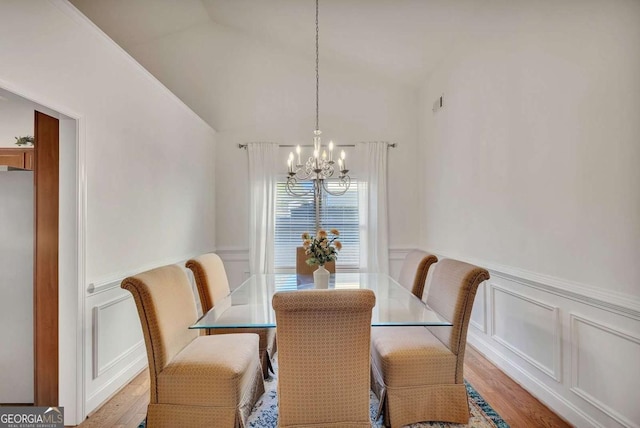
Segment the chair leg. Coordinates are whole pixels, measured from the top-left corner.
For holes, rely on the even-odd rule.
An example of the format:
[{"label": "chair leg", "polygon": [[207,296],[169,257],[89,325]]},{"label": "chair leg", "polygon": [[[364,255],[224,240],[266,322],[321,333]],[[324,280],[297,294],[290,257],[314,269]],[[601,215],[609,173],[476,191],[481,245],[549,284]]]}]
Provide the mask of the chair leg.
[{"label": "chair leg", "polygon": [[268,351],[264,351],[266,352],[267,368],[269,373],[270,372],[275,375],[275,373],[271,360],[271,358]]},{"label": "chair leg", "polygon": [[386,397],[386,389],[382,388],[379,399],[379,403],[377,411],[375,415],[375,419],[378,420],[378,419],[383,412],[384,406],[384,401]]}]

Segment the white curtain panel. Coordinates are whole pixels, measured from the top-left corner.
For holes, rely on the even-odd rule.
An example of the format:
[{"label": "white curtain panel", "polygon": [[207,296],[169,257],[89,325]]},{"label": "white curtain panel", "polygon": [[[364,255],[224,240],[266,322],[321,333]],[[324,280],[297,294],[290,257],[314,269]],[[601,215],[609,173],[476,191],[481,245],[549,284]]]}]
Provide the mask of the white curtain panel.
[{"label": "white curtain panel", "polygon": [[387,185],[387,170],[388,142],[364,142],[358,144],[356,152],[359,166],[358,180],[359,184],[360,212],[360,243],[361,247],[360,258],[360,268],[363,272],[388,274],[389,270],[388,251],[388,208]]},{"label": "white curtain panel", "polygon": [[251,274],[273,273],[274,267],[275,206],[278,157],[278,143],[248,143],[247,147],[249,163],[249,195],[250,199],[249,228],[249,265]]}]

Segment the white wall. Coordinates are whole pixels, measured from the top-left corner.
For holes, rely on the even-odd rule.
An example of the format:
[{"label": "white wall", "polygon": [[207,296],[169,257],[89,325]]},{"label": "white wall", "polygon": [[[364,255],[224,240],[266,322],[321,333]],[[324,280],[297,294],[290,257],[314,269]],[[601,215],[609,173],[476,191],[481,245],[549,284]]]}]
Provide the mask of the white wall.
[{"label": "white wall", "polygon": [[[502,2],[502,19],[481,30],[473,42],[460,47],[432,74],[422,95],[425,109],[421,118],[425,191],[422,244],[440,251],[474,257],[577,282],[588,286],[640,297],[640,199],[639,138],[640,132],[640,50],[636,49],[640,35],[640,5],[636,2],[606,2],[594,0],[577,6],[567,1],[563,7],[555,4],[519,4],[512,9]],[[434,115],[430,109],[433,101],[444,92],[445,107]],[[486,10],[488,16],[498,11]]]},{"label": "white wall", "polygon": [[[475,38],[460,45],[426,80],[421,95],[420,133],[423,170],[421,247],[447,256],[475,262],[492,269],[492,277],[474,310],[475,323],[470,340],[504,370],[577,426],[640,426],[637,404],[626,397],[636,397],[640,356],[640,176],[640,96],[640,2],[595,0],[580,2],[496,2],[479,12]],[[432,103],[444,93],[444,108],[433,114]]]},{"label": "white wall", "polygon": [[0,403],[33,403],[33,244],[33,171],[5,171],[0,173],[0,264],[0,313],[2,317],[0,324],[0,362]]},{"label": "white wall", "polygon": [[[66,423],[75,423],[121,386],[146,364],[144,346],[131,347],[119,338],[118,332],[132,327],[114,323],[114,328],[103,318],[99,335],[95,336],[94,312],[110,303],[124,317],[134,312],[129,295],[116,287],[125,275],[162,264],[180,261],[189,256],[211,250],[215,245],[215,216],[213,195],[215,163],[214,131],[66,2],[53,0],[47,2],[3,2],[0,6],[0,56],[4,65],[0,68],[0,86],[78,119],[79,169],[76,173],[79,184],[76,202],[79,206],[80,223],[86,226],[78,238],[86,247],[86,253],[79,255],[85,264],[80,267],[79,301],[59,303],[77,307],[80,320],[90,326],[79,329],[81,342],[86,346],[83,357],[68,364],[81,364],[88,373],[95,373],[94,349],[110,349],[109,361],[101,367],[100,376],[86,376],[84,384],[79,382],[78,393],[86,398],[83,409],[67,416]],[[76,380],[60,379],[73,384]],[[74,405],[62,402],[65,407]]]},{"label": "white wall", "polygon": [[0,147],[7,147],[18,148],[15,144],[16,140],[15,137],[29,136],[34,136],[34,113],[33,104],[5,92],[0,89]]},{"label": "white wall", "polygon": [[[208,24],[129,48],[131,52],[146,67],[195,109],[217,129],[218,152],[216,170],[217,246],[227,265],[233,286],[241,279],[243,270],[247,270],[246,254],[251,238],[248,234],[248,163],[246,151],[237,149],[237,144],[255,141],[272,141],[284,144],[311,144],[315,122],[315,76],[312,38],[309,57],[296,56],[219,25]],[[417,245],[418,201],[413,192],[404,191],[405,187],[416,188],[418,162],[416,156],[418,95],[415,88],[377,77],[365,69],[354,69],[348,65],[323,62],[321,49],[320,78],[320,125],[325,143],[331,139],[338,144],[353,144],[360,141],[383,140],[398,143],[398,147],[389,151],[390,244],[392,248],[412,248]],[[189,46],[207,46],[208,54],[203,56]],[[185,69],[194,70],[189,80],[182,78]],[[286,171],[286,153],[281,164],[283,176]],[[347,149],[348,155],[353,156],[353,149]]]}]

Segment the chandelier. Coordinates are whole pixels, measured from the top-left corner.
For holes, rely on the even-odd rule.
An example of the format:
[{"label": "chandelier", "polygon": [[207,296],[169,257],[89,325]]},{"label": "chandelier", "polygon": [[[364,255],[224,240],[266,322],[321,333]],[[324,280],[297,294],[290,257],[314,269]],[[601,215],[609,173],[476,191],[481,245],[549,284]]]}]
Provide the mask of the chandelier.
[{"label": "chandelier", "polygon": [[[316,1],[316,106],[315,127],[313,141],[313,154],[305,160],[301,155],[301,145],[296,145],[296,154],[290,153],[287,161],[288,167],[288,173],[286,187],[288,193],[295,196],[305,196],[312,191],[318,200],[322,191],[335,196],[343,195],[350,188],[350,179],[346,165],[346,155],[343,149],[337,159],[337,165],[334,159],[334,151],[336,147],[332,141],[324,148],[321,141],[321,132],[319,128],[319,49],[318,0]],[[300,185],[305,182],[310,182],[314,185],[310,189]]]}]

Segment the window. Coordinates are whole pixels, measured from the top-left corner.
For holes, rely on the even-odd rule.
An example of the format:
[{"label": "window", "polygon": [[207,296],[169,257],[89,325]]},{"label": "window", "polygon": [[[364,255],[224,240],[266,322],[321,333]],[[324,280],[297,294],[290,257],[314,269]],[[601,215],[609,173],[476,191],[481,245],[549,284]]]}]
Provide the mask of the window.
[{"label": "window", "polygon": [[[299,183],[306,189],[310,190],[308,195],[301,197],[289,195],[286,190],[286,182],[279,182],[277,186],[275,232],[275,247],[274,268],[278,271],[295,269],[296,255],[296,248],[302,244],[301,236],[303,232],[315,233],[315,219],[316,211],[311,182]],[[349,190],[342,196],[333,196],[323,191],[319,207],[320,211],[320,227],[327,229],[335,228],[340,231],[340,240],[343,245],[336,262],[336,267],[340,269],[359,269],[359,221],[358,184],[357,180],[352,179]],[[338,184],[328,183],[329,190],[340,191]]]}]

